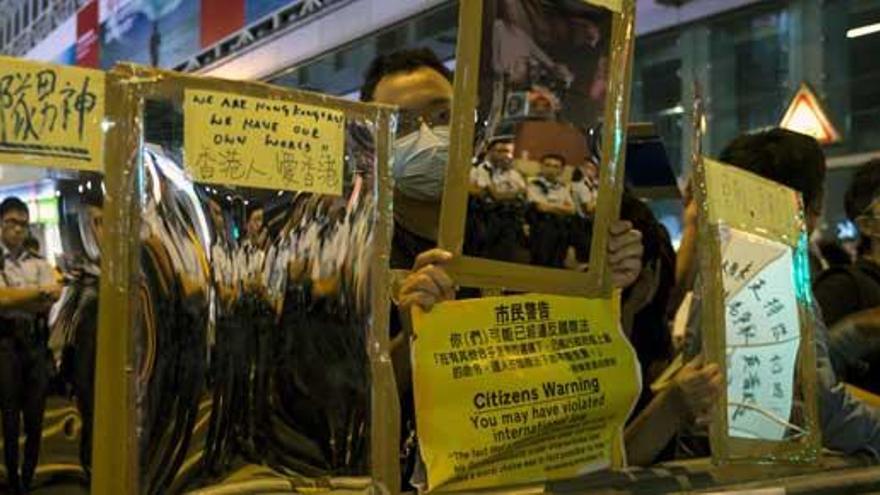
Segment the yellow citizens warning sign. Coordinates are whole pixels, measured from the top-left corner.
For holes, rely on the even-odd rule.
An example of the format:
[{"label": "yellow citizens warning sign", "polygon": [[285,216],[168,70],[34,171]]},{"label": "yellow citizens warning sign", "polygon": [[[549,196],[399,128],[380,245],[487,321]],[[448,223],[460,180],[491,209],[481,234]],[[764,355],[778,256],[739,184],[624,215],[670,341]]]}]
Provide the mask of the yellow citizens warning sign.
[{"label": "yellow citizens warning sign", "polygon": [[429,313],[414,312],[413,368],[417,427],[422,457],[427,467],[428,490],[468,490],[563,479],[606,468],[623,466],[623,427],[640,392],[641,380],[634,351],[619,327],[619,298],[597,300],[545,295],[508,296],[443,303]]},{"label": "yellow citizens warning sign", "polygon": [[342,194],[344,166],[345,115],[341,111],[283,100],[259,98],[227,93],[188,89],[185,93],[184,115],[186,166],[197,182],[272,189],[280,189],[338,195]]}]

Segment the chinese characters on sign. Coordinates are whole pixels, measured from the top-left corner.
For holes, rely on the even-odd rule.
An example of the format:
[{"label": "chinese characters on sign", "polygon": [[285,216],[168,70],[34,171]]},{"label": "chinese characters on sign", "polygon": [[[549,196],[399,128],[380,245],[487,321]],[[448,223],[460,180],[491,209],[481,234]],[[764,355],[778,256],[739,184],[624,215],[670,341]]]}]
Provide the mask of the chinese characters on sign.
[{"label": "chinese characters on sign", "polygon": [[342,194],[345,118],[342,112],[298,103],[207,91],[187,90],[184,106],[186,166],[198,182],[300,191],[337,195]]},{"label": "chinese characters on sign", "polygon": [[6,163],[97,171],[102,170],[102,121],[104,117],[105,83],[104,73],[97,71],[73,67],[64,67],[0,57],[0,160]]},{"label": "chinese characters on sign", "polygon": [[730,230],[723,251],[721,270],[726,297],[727,397],[729,436],[768,440],[781,440],[785,438],[792,412],[795,371],[800,338],[800,327],[794,287],[793,257],[789,246],[735,230]]},{"label": "chinese characters on sign", "polygon": [[771,234],[797,239],[802,227],[800,218],[792,213],[792,206],[798,203],[797,195],[792,191],[780,194],[778,185],[768,180],[754,176],[747,171],[704,158],[704,163],[709,200],[709,223],[715,225],[722,222],[735,228],[742,228],[746,226],[761,228]]},{"label": "chinese characters on sign", "polygon": [[613,465],[612,446],[621,440],[622,426],[638,394],[640,382],[634,354],[619,327],[614,300],[590,300],[552,296],[532,295],[453,302],[436,307],[431,313],[414,315],[415,339],[413,345],[417,425],[430,488],[469,489],[563,478]]}]

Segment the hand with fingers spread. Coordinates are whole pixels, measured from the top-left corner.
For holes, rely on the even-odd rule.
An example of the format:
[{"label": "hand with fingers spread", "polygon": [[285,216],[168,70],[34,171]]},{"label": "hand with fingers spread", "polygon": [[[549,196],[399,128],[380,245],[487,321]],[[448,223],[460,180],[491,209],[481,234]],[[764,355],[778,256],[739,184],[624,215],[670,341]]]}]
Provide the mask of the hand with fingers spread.
[{"label": "hand with fingers spread", "polygon": [[702,355],[692,360],[680,370],[673,380],[673,390],[689,420],[698,419],[702,424],[708,418],[712,408],[717,402],[721,395],[723,380],[720,368],[716,363],[704,364]]},{"label": "hand with fingers spread", "polygon": [[612,222],[609,230],[608,251],[608,263],[611,269],[613,287],[621,289],[627,288],[637,280],[642,268],[642,257],[644,249],[641,232],[634,229],[631,222],[620,220]]},{"label": "hand with fingers spread", "polygon": [[416,305],[425,311],[430,311],[436,303],[455,299],[455,290],[453,281],[444,269],[444,265],[452,259],[452,253],[439,249],[433,249],[423,253],[417,257],[412,271],[402,283],[399,295],[399,308],[406,311]]}]

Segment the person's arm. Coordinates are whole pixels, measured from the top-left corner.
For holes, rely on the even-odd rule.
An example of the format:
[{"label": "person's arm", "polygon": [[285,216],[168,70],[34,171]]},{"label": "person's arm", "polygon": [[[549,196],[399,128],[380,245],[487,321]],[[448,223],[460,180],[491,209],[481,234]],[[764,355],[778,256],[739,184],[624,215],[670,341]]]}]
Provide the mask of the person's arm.
[{"label": "person's arm", "polygon": [[430,311],[435,304],[455,298],[454,282],[444,269],[444,265],[452,260],[452,254],[439,248],[422,253],[417,257],[411,272],[400,282],[395,301],[402,329],[391,342],[391,357],[397,380],[398,389],[401,393],[411,387],[410,337],[412,333],[411,314],[412,309],[417,306],[424,311]]},{"label": "person's arm", "polygon": [[544,195],[540,192],[538,184],[531,183],[527,188],[527,201],[534,206],[536,210],[542,213],[552,213],[552,205],[546,202]]},{"label": "person's arm", "polygon": [[825,323],[829,326],[833,326],[839,322],[845,317],[860,310],[857,296],[858,288],[852,275],[841,270],[834,273],[828,273],[819,277],[813,288],[815,299],[821,309]]},{"label": "person's arm", "polygon": [[867,450],[880,455],[880,411],[865,404],[853,397],[842,382],[838,380],[829,357],[828,332],[821,316],[821,309],[815,308],[815,337],[819,395],[818,399],[823,442],[824,446],[848,454]]},{"label": "person's arm", "polygon": [[468,191],[471,196],[480,197],[483,195],[484,189],[484,182],[482,177],[482,173],[479,166],[471,169],[470,174],[470,178],[468,186]]},{"label": "person's arm", "polygon": [[557,207],[560,215],[567,216],[572,216],[576,214],[576,209],[572,198],[572,194],[570,188],[566,187],[565,190],[565,198],[563,202]]},{"label": "person's arm", "polygon": [[625,439],[628,462],[633,465],[646,466],[651,464],[683,425],[690,424],[698,418],[706,418],[720,395],[723,381],[720,369],[716,364],[703,365],[701,357],[697,357],[681,369],[674,377],[671,385],[657,394],[647,406],[625,430]]},{"label": "person's arm", "polygon": [[38,312],[44,305],[46,301],[50,300],[51,294],[38,287],[28,287],[20,288],[0,287],[0,310],[4,311],[15,310],[29,312]]},{"label": "person's arm", "polygon": [[681,406],[671,388],[663,392],[653,398],[648,405],[625,430],[624,437],[628,464],[635,466],[647,466],[653,463],[659,454],[682,427],[686,419],[681,412]]},{"label": "person's arm", "polygon": [[670,297],[670,308],[679,308],[686,294],[693,290],[698,267],[698,262],[696,254],[698,208],[696,202],[692,200],[685,206],[683,229],[680,246],[676,256],[676,284]]},{"label": "person's arm", "polygon": [[502,191],[498,189],[494,183],[489,185],[488,191],[494,200],[499,201],[508,201],[516,199],[520,194],[518,191]]}]

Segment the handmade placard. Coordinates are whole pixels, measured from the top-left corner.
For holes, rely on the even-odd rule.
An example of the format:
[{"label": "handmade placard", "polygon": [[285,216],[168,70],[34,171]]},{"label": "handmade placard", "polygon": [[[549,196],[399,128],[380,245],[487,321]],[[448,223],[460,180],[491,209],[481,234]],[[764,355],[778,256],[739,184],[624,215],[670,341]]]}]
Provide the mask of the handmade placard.
[{"label": "handmade placard", "polygon": [[696,198],[700,206],[700,234],[705,243],[701,248],[701,274],[703,282],[703,348],[708,361],[720,363],[726,377],[723,399],[714,414],[710,435],[715,462],[741,461],[810,462],[816,458],[820,447],[816,391],[816,373],[812,302],[806,234],[800,195],[790,189],[740,169],[704,158],[696,167]]},{"label": "handmade placard", "polygon": [[45,167],[58,167],[74,170],[101,171],[103,163],[103,145],[106,92],[104,73],[96,70],[56,65],[0,56],[0,162],[26,164]]},{"label": "handmade placard", "polygon": [[608,225],[617,216],[623,180],[624,154],[633,41],[634,1],[480,0],[461,3],[454,100],[452,105],[450,162],[447,170],[437,244],[457,255],[448,269],[463,286],[593,296],[610,294],[605,259]]},{"label": "handmade placard", "polygon": [[344,487],[358,492],[399,490],[397,400],[388,351],[388,258],[391,231],[389,153],[392,140],[392,109],[255,83],[206,79],[122,64],[114,69],[113,102],[125,132],[110,139],[111,154],[123,160],[108,178],[108,270],[102,284],[102,303],[113,309],[101,314],[102,350],[119,357],[108,364],[99,391],[104,401],[98,413],[109,417],[96,452],[116,474],[94,490],[101,493],[167,493],[206,489],[241,492]]}]

